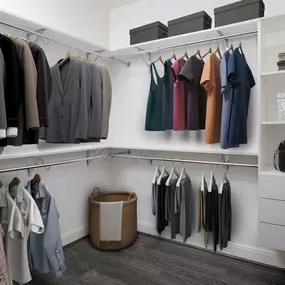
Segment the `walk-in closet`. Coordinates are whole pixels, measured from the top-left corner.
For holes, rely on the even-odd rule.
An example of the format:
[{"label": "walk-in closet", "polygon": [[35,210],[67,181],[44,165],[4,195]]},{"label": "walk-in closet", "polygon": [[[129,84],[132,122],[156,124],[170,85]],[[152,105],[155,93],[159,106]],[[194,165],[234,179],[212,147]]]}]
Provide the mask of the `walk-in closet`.
[{"label": "walk-in closet", "polygon": [[15,1],[3,4],[0,13],[0,285],[27,284],[35,285],[116,284],[140,285],[233,284],[285,284],[285,196],[283,188],[285,177],[285,4],[280,0],[203,1],[114,0],[53,1]]}]

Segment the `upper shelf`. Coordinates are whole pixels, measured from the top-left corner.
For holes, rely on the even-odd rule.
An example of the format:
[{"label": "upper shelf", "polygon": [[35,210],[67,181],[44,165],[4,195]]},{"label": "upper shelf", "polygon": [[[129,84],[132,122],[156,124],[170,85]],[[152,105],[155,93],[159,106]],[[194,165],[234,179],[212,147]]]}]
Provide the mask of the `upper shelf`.
[{"label": "upper shelf", "polygon": [[[79,48],[96,52],[97,51],[102,51],[106,50],[104,47],[70,35],[60,31],[29,20],[4,11],[0,9],[0,27],[8,26],[4,24],[9,24],[11,29],[14,26],[18,27],[18,30],[22,29],[36,32],[37,31],[43,31],[42,34],[55,40],[56,41],[77,47]],[[25,33],[23,30],[23,34]]]},{"label": "upper shelf", "polygon": [[225,35],[230,35],[246,33],[250,32],[257,31],[258,23],[258,19],[254,19],[249,21],[228,25],[206,30],[176,36],[163,39],[156,40],[134,45],[119,49],[110,51],[103,54],[117,57],[124,57],[128,55],[139,51],[155,49],[164,48],[173,45],[186,45],[193,42],[214,39],[217,37]]}]

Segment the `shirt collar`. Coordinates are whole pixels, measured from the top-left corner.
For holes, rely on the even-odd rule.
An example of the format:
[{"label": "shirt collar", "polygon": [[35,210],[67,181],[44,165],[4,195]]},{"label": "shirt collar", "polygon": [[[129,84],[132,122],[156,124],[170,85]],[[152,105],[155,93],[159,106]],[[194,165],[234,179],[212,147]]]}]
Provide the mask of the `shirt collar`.
[{"label": "shirt collar", "polygon": [[45,198],[46,196],[46,188],[44,183],[42,180],[37,183],[33,184],[33,191],[34,189],[36,193],[35,197],[34,195],[32,195],[32,182],[30,180],[28,183],[26,187],[27,191],[33,196],[34,200],[35,199]]}]

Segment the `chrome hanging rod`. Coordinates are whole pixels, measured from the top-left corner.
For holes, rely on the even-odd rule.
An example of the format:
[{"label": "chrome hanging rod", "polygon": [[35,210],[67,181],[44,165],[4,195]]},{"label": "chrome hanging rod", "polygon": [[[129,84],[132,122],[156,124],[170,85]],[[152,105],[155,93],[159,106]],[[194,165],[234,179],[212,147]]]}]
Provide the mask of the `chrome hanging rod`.
[{"label": "chrome hanging rod", "polygon": [[88,54],[91,54],[96,55],[102,58],[104,58],[110,60],[114,60],[124,64],[128,66],[130,66],[130,62],[126,62],[122,60],[108,56],[105,56],[97,52],[92,50],[86,49],[76,46],[66,43],[62,41],[57,40],[38,32],[34,31],[15,25],[2,21],[0,21],[0,24],[15,29],[25,32],[31,35],[32,34],[41,37],[58,44],[63,45],[70,48],[82,51]]},{"label": "chrome hanging rod", "polygon": [[70,160],[66,160],[55,162],[45,163],[41,164],[37,164],[25,166],[15,167],[14,168],[0,169],[0,173],[17,172],[15,171],[29,170],[39,168],[45,168],[53,166],[63,165],[68,164],[81,162],[85,161],[89,161],[100,158],[104,158],[107,156],[105,155],[97,155],[99,156],[94,156],[82,158],[74,159]]},{"label": "chrome hanging rod", "polygon": [[227,39],[237,37],[242,37],[252,35],[257,35],[258,31],[257,30],[253,30],[253,31],[246,32],[220,36],[206,39],[189,42],[182,44],[171,45],[163,47],[155,48],[156,49],[143,50],[140,48],[141,50],[136,52],[120,55],[116,57],[117,56],[111,56],[113,59],[121,57],[126,57],[140,55],[149,54],[175,48],[179,48],[186,47],[192,45],[197,45],[203,43],[214,41],[224,40]]},{"label": "chrome hanging rod", "polygon": [[114,158],[125,158],[137,160],[157,161],[170,162],[175,162],[189,164],[201,164],[206,165],[225,166],[242,167],[253,168],[258,168],[258,164],[244,164],[240,163],[224,162],[203,161],[201,160],[189,160],[170,158],[152,157],[136,156],[128,155],[114,154],[109,155]]}]

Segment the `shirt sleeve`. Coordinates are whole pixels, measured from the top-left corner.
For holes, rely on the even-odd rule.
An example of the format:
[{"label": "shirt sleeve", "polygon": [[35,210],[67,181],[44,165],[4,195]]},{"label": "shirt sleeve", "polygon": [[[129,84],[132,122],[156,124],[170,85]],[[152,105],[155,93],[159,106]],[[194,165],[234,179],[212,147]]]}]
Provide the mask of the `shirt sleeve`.
[{"label": "shirt sleeve", "polygon": [[181,70],[179,74],[179,76],[181,79],[185,79],[189,81],[190,83],[194,78],[194,76],[192,70],[192,63],[190,58],[185,64]]},{"label": "shirt sleeve", "polygon": [[67,270],[63,250],[62,245],[60,228],[59,223],[59,215],[57,207],[54,198],[51,196],[47,218],[46,227],[44,238],[44,248],[48,259],[52,269],[57,278],[59,277]]},{"label": "shirt sleeve", "polygon": [[248,76],[249,88],[253,88],[256,84],[251,70],[249,66],[248,67]]},{"label": "shirt sleeve", "polygon": [[207,92],[211,91],[213,88],[214,87],[213,83],[214,77],[213,79],[212,66],[212,60],[211,56],[210,56],[206,63],[205,63],[201,78],[200,84],[204,87]]},{"label": "shirt sleeve", "polygon": [[227,74],[229,82],[234,83],[236,82],[236,69],[235,58],[234,53],[232,53],[228,61],[227,68]]}]

